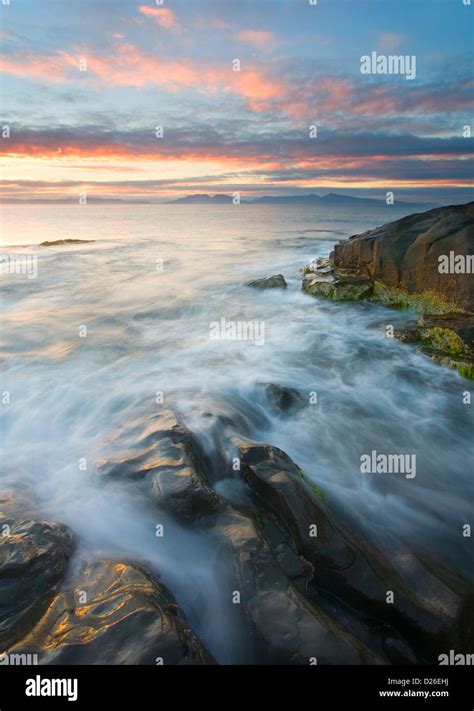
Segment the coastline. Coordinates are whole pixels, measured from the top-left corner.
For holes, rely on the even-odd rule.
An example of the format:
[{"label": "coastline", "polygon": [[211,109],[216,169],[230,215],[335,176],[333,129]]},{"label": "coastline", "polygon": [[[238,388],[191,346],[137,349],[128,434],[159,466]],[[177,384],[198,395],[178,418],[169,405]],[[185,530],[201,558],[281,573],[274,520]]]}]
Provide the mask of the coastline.
[{"label": "coastline", "polygon": [[[415,344],[420,351],[441,365],[455,369],[465,378],[474,380],[474,293],[470,253],[474,246],[474,202],[459,206],[451,206],[409,216],[358,235],[339,243],[327,258],[320,258],[303,268],[302,290],[309,294],[337,301],[366,301],[391,308],[410,311],[418,317],[401,330],[394,330],[389,334],[405,343]],[[445,269],[447,263],[453,265],[451,269]]]}]

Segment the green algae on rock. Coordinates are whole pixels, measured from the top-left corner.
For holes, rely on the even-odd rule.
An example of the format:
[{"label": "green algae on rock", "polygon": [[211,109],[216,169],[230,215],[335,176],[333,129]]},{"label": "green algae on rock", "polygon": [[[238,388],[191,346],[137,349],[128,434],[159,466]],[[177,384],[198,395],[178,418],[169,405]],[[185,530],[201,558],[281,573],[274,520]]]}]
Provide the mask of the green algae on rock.
[{"label": "green algae on rock", "polygon": [[317,296],[323,296],[334,301],[354,301],[366,299],[372,294],[372,283],[369,279],[359,278],[354,279],[341,277],[323,276],[319,276],[309,273],[303,278],[303,290],[312,295]]},{"label": "green algae on rock", "polygon": [[432,251],[436,245],[436,255],[441,247],[450,254],[455,249],[467,252],[472,249],[474,230],[474,202],[464,205],[442,208],[411,216],[353,237],[338,244],[328,258],[317,258],[301,270],[303,274],[302,288],[306,293],[336,301],[357,301],[364,300],[387,307],[412,311],[420,315],[420,319],[394,335],[404,342],[417,344],[422,352],[441,365],[454,368],[463,376],[472,379],[474,371],[473,317],[474,301],[471,274],[452,274],[446,282],[442,281],[443,273],[438,269],[440,256],[434,259]]}]

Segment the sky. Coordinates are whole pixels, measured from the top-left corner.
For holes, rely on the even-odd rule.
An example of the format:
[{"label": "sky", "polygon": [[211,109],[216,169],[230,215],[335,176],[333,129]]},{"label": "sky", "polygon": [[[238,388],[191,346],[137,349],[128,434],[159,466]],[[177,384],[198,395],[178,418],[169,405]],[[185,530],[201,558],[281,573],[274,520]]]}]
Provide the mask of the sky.
[{"label": "sky", "polygon": [[[388,190],[403,198],[420,195],[467,200],[472,194],[474,125],[473,116],[474,1],[462,0],[316,0],[157,0],[0,0],[1,44],[1,199],[76,199],[79,194],[103,198],[161,201],[192,193],[240,193],[244,196],[336,192],[383,197]],[[416,76],[410,79],[406,74],[361,74],[361,56],[415,56]]]}]

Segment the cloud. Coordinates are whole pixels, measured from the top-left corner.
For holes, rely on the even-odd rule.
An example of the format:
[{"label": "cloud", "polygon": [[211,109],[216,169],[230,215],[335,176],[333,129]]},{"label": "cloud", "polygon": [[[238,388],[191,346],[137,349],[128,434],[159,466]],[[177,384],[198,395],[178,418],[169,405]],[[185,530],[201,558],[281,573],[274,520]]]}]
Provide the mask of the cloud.
[{"label": "cloud", "polygon": [[398,49],[406,40],[405,35],[392,32],[387,32],[379,35],[378,42],[378,49],[386,51],[392,51]]},{"label": "cloud", "polygon": [[157,22],[159,26],[163,28],[177,31],[181,30],[181,24],[178,18],[174,12],[168,8],[163,7],[161,8],[154,8],[144,5],[139,7],[139,12],[146,16],[153,18]]},{"label": "cloud", "polygon": [[231,29],[232,25],[231,23],[221,18],[208,16],[204,17],[200,16],[201,17],[196,18],[194,22],[195,26],[201,30],[207,31],[210,30],[227,30]]},{"label": "cloud", "polygon": [[0,72],[27,79],[51,83],[62,83],[67,82],[69,61],[65,60],[66,54],[61,52],[53,56],[36,54],[30,51],[20,53],[16,53],[9,55],[4,54],[0,56]]},{"label": "cloud", "polygon": [[271,51],[275,49],[279,45],[279,41],[275,34],[269,31],[243,30],[234,35],[235,38],[240,41],[251,45],[256,48]]},{"label": "cloud", "polygon": [[302,170],[320,168],[348,170],[351,166],[360,170],[364,165],[377,169],[377,173],[385,170],[384,165],[389,161],[420,161],[457,162],[469,167],[469,149],[462,137],[441,138],[412,136],[406,133],[369,132],[345,133],[327,130],[315,141],[304,132],[296,130],[282,137],[277,131],[248,141],[229,136],[224,123],[221,131],[205,126],[175,128],[166,134],[165,139],[157,139],[152,128],[124,131],[116,128],[104,130],[102,125],[74,129],[61,126],[34,130],[23,127],[13,127],[10,140],[0,142],[0,152],[5,157],[35,157],[49,159],[85,158],[96,160],[186,160],[198,162],[206,161],[257,166],[272,166],[273,170],[289,167]]},{"label": "cloud", "polygon": [[[370,123],[375,127],[392,120],[399,130],[403,122],[414,121],[415,114],[425,122],[429,116],[467,113],[473,106],[474,79],[465,79],[437,82],[409,88],[393,80],[368,81],[364,78],[321,74],[316,76],[294,64],[258,61],[251,62],[243,61],[241,71],[232,71],[231,63],[201,62],[194,59],[172,59],[154,54],[139,47],[119,40],[109,53],[82,47],[75,48],[74,53],[58,52],[51,54],[43,54],[26,51],[0,56],[0,68],[4,73],[43,83],[78,85],[91,91],[99,92],[113,87],[158,88],[171,93],[195,92],[207,97],[224,97],[230,94],[241,98],[249,110],[256,113],[267,113],[274,118],[308,122],[330,122],[334,126],[346,126],[355,116],[369,127]],[[87,61],[87,71],[79,72],[79,58]]]}]

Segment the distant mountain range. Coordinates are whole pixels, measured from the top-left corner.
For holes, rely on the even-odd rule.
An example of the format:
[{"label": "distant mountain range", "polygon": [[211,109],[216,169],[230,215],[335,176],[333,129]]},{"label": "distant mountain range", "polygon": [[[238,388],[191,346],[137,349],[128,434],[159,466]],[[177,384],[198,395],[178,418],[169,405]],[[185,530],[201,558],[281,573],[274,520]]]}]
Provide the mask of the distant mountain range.
[{"label": "distant mountain range", "polygon": [[[332,193],[323,196],[319,196],[315,194],[284,196],[264,196],[257,198],[242,199],[241,202],[247,204],[272,204],[295,205],[315,205],[348,206],[352,205],[363,206],[385,206],[385,201],[372,198],[361,198]],[[209,194],[195,194],[169,201],[167,204],[213,205],[232,204],[232,196],[225,194],[207,195]],[[395,200],[395,206],[412,207],[415,203],[402,202]],[[435,206],[426,204],[425,209]]]},{"label": "distant mountain range", "polygon": [[[282,196],[264,196],[256,198],[242,198],[241,202],[248,205],[252,204],[285,205],[313,205],[341,207],[348,206],[370,207],[385,206],[385,200],[365,197],[356,197],[334,193],[329,193],[323,196],[313,194]],[[232,195],[226,194],[193,194],[166,202],[153,200],[139,199],[134,200],[128,199],[87,196],[87,204],[152,205],[163,204],[186,205],[227,205],[232,204]],[[39,198],[25,199],[0,197],[0,204],[33,204],[52,205],[56,204],[79,205],[78,199],[70,197],[53,199]],[[439,203],[414,203],[395,200],[395,206],[408,208],[421,207],[426,210],[435,207],[439,207]]]}]

